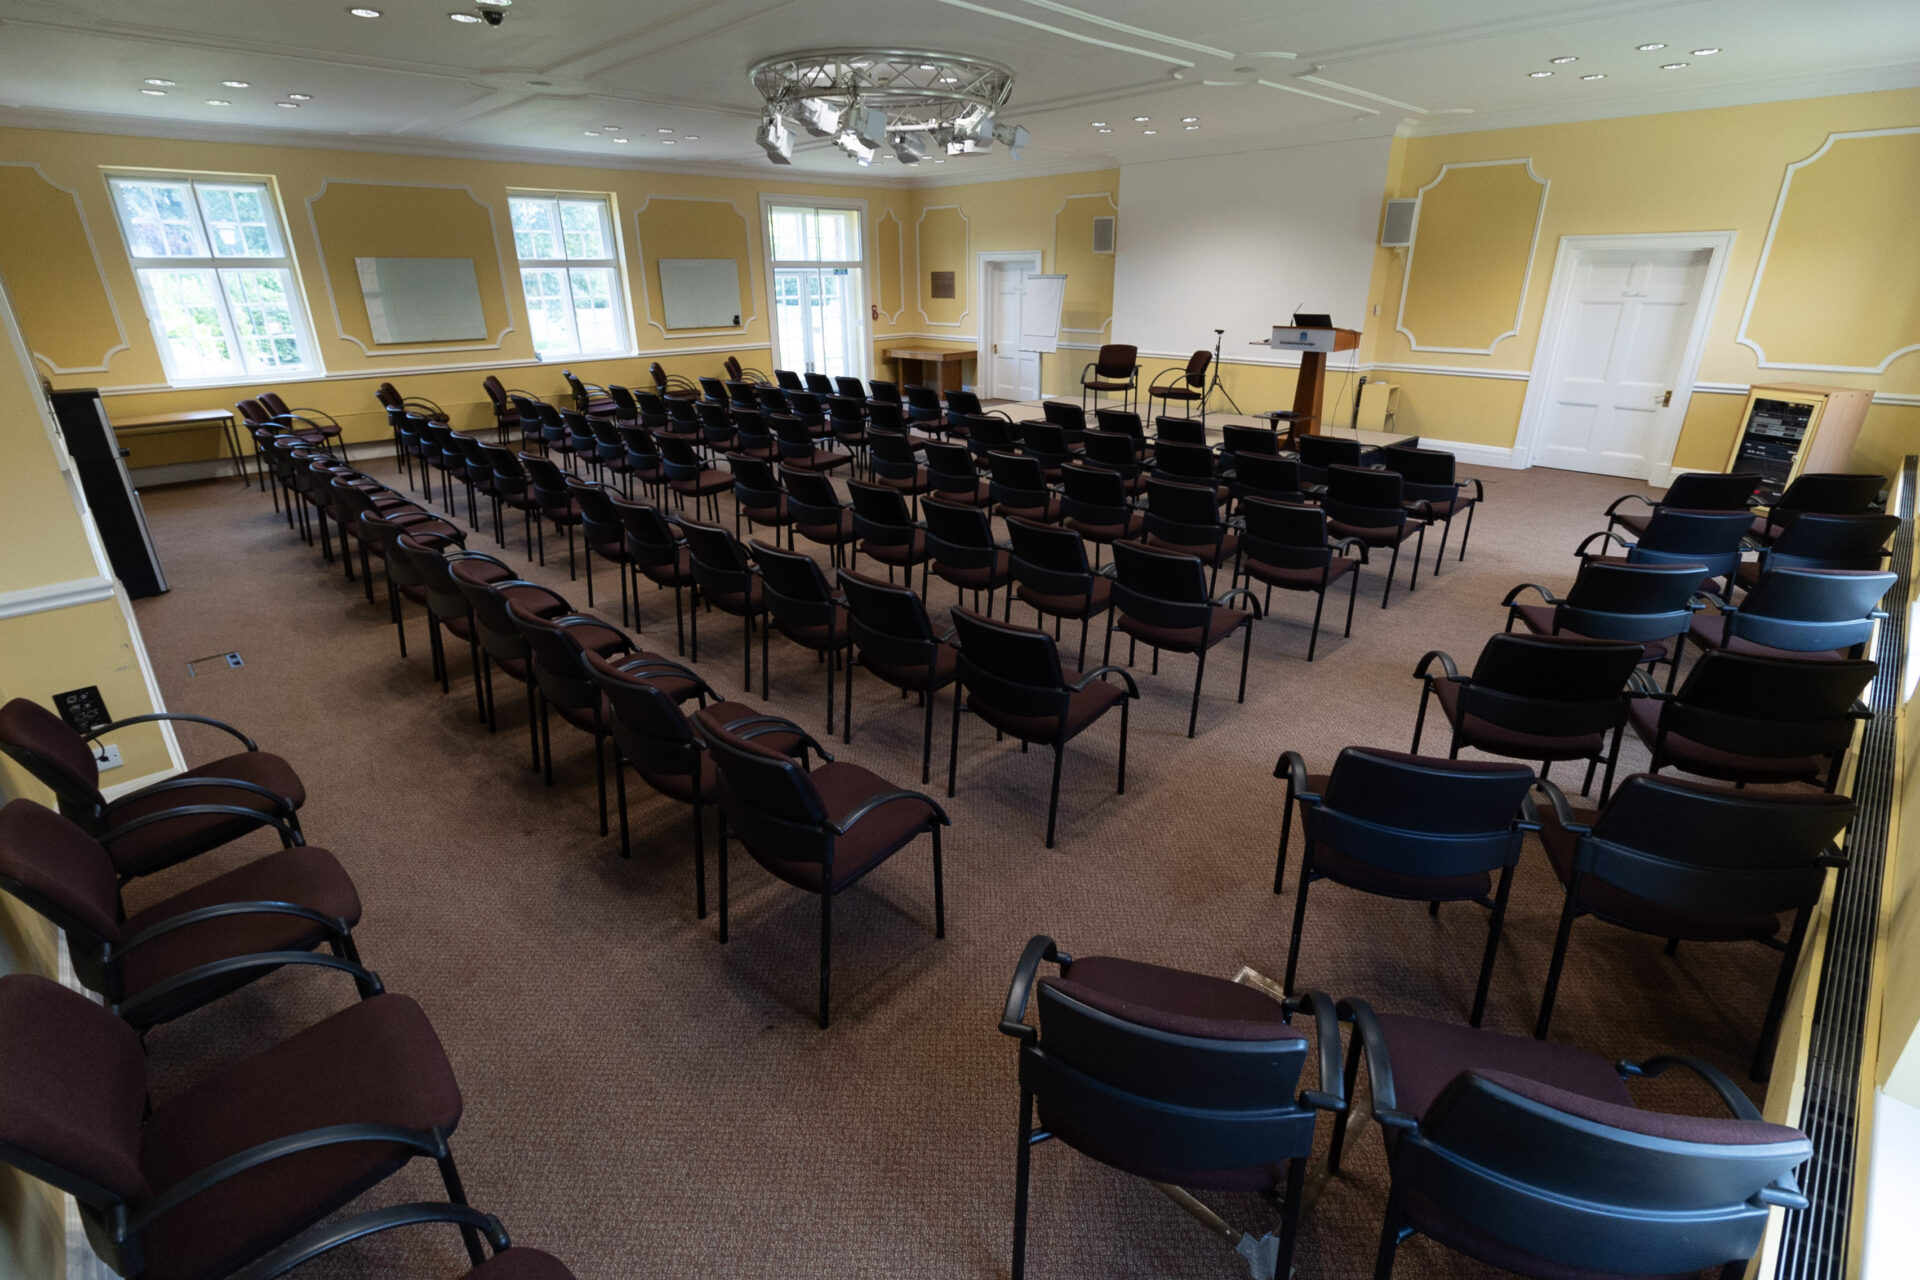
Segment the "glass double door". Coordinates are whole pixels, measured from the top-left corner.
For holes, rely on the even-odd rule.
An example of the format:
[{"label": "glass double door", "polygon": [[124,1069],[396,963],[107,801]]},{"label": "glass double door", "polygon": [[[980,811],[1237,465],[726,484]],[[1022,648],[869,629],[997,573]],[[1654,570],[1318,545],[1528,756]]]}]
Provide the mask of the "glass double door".
[{"label": "glass double door", "polygon": [[783,368],[865,378],[867,373],[862,272],[858,267],[782,267],[775,268],[777,363]]}]

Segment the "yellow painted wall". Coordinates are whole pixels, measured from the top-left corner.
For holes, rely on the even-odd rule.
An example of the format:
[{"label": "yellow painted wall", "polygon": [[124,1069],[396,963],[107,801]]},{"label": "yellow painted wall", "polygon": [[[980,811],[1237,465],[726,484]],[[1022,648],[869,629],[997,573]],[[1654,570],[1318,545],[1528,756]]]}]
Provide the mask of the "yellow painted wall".
[{"label": "yellow painted wall", "polygon": [[[9,234],[0,235],[0,278],[7,281],[23,326],[35,333],[41,371],[97,369],[127,342],[106,287],[90,228],[75,192],[57,187],[41,170],[30,164],[0,160],[0,208],[5,209]],[[12,227],[43,226],[47,234],[37,236],[12,234]]]},{"label": "yellow painted wall", "polygon": [[1416,244],[1411,256],[1406,294],[1398,320],[1423,348],[1489,349],[1513,330],[1521,287],[1526,275],[1549,187],[1536,180],[1524,161],[1447,168],[1422,195]]},{"label": "yellow painted wall", "polygon": [[[1739,383],[1809,379],[1903,395],[1920,394],[1920,352],[1899,358],[1880,376],[1760,369],[1754,351],[1734,341],[1788,165],[1813,155],[1832,133],[1920,126],[1920,90],[1905,90],[1568,124],[1407,139],[1395,146],[1385,198],[1411,197],[1450,163],[1526,158],[1551,187],[1518,335],[1500,344],[1491,357],[1415,351],[1395,328],[1405,252],[1381,251],[1370,292],[1381,313],[1368,318],[1363,360],[1476,369],[1527,370],[1532,364],[1560,236],[1733,230],[1736,237],[1699,374],[1702,382]],[[1877,176],[1834,205],[1822,234],[1778,237],[1768,266],[1766,296],[1803,315],[1866,314],[1847,340],[1852,346],[1871,346],[1866,336],[1913,331],[1915,290],[1870,288],[1853,277],[1807,270],[1837,249],[1861,251],[1863,238],[1883,242],[1889,228],[1913,236],[1910,211],[1920,200],[1920,166],[1901,162],[1903,141],[1877,152]],[[1452,397],[1443,413],[1464,412],[1459,426],[1443,424],[1440,406],[1417,403],[1432,394],[1404,373],[1381,373],[1404,384],[1400,412],[1418,415],[1440,439],[1472,439],[1478,430],[1492,443],[1511,444],[1518,421],[1518,401],[1505,384],[1466,379],[1473,391]],[[1676,453],[1675,466],[1722,466],[1730,443],[1737,395],[1696,395]],[[1855,462],[1884,468],[1920,442],[1920,407],[1880,404],[1870,419]],[[1473,307],[1514,307],[1514,294],[1489,276],[1485,288],[1502,296],[1476,299]],[[1846,356],[1849,362],[1877,363],[1886,351],[1861,349]]]}]

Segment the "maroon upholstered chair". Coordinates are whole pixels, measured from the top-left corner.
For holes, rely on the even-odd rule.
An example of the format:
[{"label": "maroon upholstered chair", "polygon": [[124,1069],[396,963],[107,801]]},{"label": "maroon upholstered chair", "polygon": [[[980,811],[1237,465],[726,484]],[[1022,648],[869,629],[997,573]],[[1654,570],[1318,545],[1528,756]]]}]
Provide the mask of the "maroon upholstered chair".
[{"label": "maroon upholstered chair", "polygon": [[958,653],[952,628],[936,633],[921,597],[910,588],[841,569],[837,578],[850,610],[850,632],[859,660],[847,662],[842,741],[850,743],[853,673],[858,664],[891,686],[920,694],[924,711],[922,783],[929,782],[935,694],[956,680]]},{"label": "maroon upholstered chair", "polygon": [[[1153,379],[1149,387],[1149,414],[1156,398],[1162,402],[1162,413],[1169,411],[1172,402],[1182,402],[1189,417],[1196,402],[1204,405],[1207,375],[1212,359],[1210,351],[1202,349],[1194,351],[1184,367],[1165,370]],[[1201,415],[1204,420],[1204,407]]]},{"label": "maroon upholstered chair", "polygon": [[456,589],[466,598],[471,612],[473,634],[480,651],[480,681],[489,732],[496,731],[498,716],[492,675],[496,668],[525,686],[533,769],[540,769],[538,718],[529,649],[506,607],[512,602],[535,617],[552,618],[572,615],[575,611],[565,599],[549,589],[520,579],[496,577],[492,566],[478,559],[457,558],[449,561],[449,574]]},{"label": "maroon upholstered chair", "polygon": [[648,372],[657,394],[664,398],[694,400],[699,398],[700,393],[697,385],[682,375],[669,375],[660,362],[656,361],[649,364]]},{"label": "maroon upholstered chair", "polygon": [[257,400],[275,422],[282,424],[287,432],[309,438],[319,443],[330,445],[341,438],[342,430],[337,420],[322,410],[310,407],[292,408],[275,392],[268,391],[259,393]]},{"label": "maroon upholstered chair", "polygon": [[[147,1111],[148,1075],[138,1032],[83,996],[43,977],[17,973],[0,978],[0,1160],[75,1196],[91,1243],[115,1271],[131,1280],[216,1280],[273,1250],[424,1155],[436,1162],[451,1200],[465,1202],[448,1139],[461,1118],[462,1098],[441,1045],[420,1006],[404,995],[374,994],[268,1048],[216,1071]],[[484,1260],[476,1234],[468,1234],[468,1248],[475,1265]]]},{"label": "maroon upholstered chair", "polygon": [[1101,347],[1095,360],[1084,367],[1080,381],[1083,389],[1082,409],[1086,409],[1089,396],[1096,402],[1102,394],[1116,394],[1122,397],[1122,407],[1130,407],[1136,398],[1139,368],[1137,346],[1121,344],[1108,344]]},{"label": "maroon upholstered chair", "polygon": [[251,1264],[234,1280],[274,1280],[344,1245],[397,1228],[432,1224],[453,1225],[478,1234],[494,1252],[487,1261],[467,1272],[461,1280],[575,1280],[571,1272],[555,1258],[537,1249],[515,1246],[497,1218],[462,1204],[426,1202],[372,1210],[336,1221],[323,1228],[305,1234]]},{"label": "maroon upholstered chair", "polygon": [[841,664],[854,660],[846,598],[837,593],[817,561],[806,554],[778,548],[754,538],[749,548],[769,615],[761,629],[762,693],[764,701],[770,694],[769,655],[771,633],[776,630],[792,642],[824,659],[827,735],[834,733],[834,678]]},{"label": "maroon upholstered chair", "polygon": [[362,911],[352,880],[329,851],[308,845],[282,849],[127,915],[108,851],[75,824],[30,800],[16,799],[0,809],[0,888],[63,930],[78,978],[139,1031],[197,1009],[287,963],[329,964],[327,959],[303,954],[324,946],[351,967],[360,960],[350,934]]},{"label": "maroon upholstered chair", "polygon": [[[821,898],[821,923],[818,1022],[823,1029],[829,1025],[832,900],[925,832],[932,835],[935,937],[945,937],[940,828],[951,823],[941,806],[923,793],[900,789],[861,766],[838,762],[795,724],[771,719],[734,730],[704,719],[697,722],[717,765],[723,818],[719,865],[719,933],[722,944],[728,937],[727,840],[736,835],[752,857],[776,877]],[[824,763],[808,771],[798,759],[768,744],[773,735],[795,743],[796,755],[811,749]]]},{"label": "maroon upholstered chair", "polygon": [[[50,710],[22,697],[0,706],[0,750],[57,795],[60,812],[107,846],[121,881],[149,874],[230,842],[263,825],[285,825],[284,845],[304,843],[297,813],[307,799],[303,783],[282,757],[260,751],[254,741],[223,721],[180,713],[151,713],[126,718],[95,729],[93,739],[84,738]],[[98,788],[98,767],[89,744],[103,734],[132,725],[162,720],[213,726],[239,740],[245,748],[107,803]]]},{"label": "maroon upholstered chair", "polygon": [[[1195,654],[1197,662],[1187,737],[1194,737],[1207,657],[1211,649],[1244,629],[1242,662],[1237,701],[1243,703],[1254,621],[1262,615],[1262,604],[1247,588],[1232,588],[1212,598],[1203,560],[1197,556],[1157,550],[1134,542],[1113,543],[1115,577],[1113,591],[1114,610],[1109,614],[1105,656],[1110,656],[1113,632],[1116,628],[1129,637],[1129,666],[1141,640],[1153,649],[1152,670],[1157,674],[1161,651]],[[1245,607],[1232,607],[1237,598]]]},{"label": "maroon upholstered chair", "polygon": [[450,415],[435,402],[424,397],[406,397],[401,395],[391,382],[382,381],[375,391],[376,399],[383,408],[408,413],[444,424],[450,422]]}]

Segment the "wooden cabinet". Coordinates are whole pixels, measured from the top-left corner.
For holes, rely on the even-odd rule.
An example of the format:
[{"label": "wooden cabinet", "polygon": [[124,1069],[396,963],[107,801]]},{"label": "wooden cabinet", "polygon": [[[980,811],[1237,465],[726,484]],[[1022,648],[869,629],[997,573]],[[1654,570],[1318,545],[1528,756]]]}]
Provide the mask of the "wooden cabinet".
[{"label": "wooden cabinet", "polygon": [[1751,470],[1763,475],[1760,498],[1767,502],[1802,472],[1846,472],[1873,395],[1871,391],[1794,383],[1756,384],[1750,388],[1726,471]]}]

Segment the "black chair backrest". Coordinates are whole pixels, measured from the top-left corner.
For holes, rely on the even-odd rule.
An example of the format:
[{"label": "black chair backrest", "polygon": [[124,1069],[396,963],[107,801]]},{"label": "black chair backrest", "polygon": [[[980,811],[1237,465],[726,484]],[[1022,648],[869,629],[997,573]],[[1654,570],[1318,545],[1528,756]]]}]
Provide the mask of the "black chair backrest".
[{"label": "black chair backrest", "polygon": [[761,384],[755,387],[755,394],[758,407],[763,414],[780,414],[788,412],[787,393],[781,386]]},{"label": "black chair backrest", "polygon": [[720,796],[729,834],[736,836],[754,858],[770,864],[808,862],[831,865],[835,839],[826,824],[830,812],[806,771],[792,758],[755,742],[752,738],[702,720],[697,726],[717,766]]},{"label": "black chair backrest", "polygon": [[906,410],[909,421],[919,422],[941,420],[944,416],[938,389],[922,384],[908,384],[902,388],[906,399]]},{"label": "black chair backrest", "polygon": [[1297,438],[1297,451],[1302,465],[1324,470],[1335,466],[1360,467],[1362,462],[1362,448],[1357,440],[1319,435],[1304,435]]},{"label": "black chair backrest", "polygon": [[1084,410],[1075,402],[1064,400],[1044,400],[1041,405],[1044,420],[1069,432],[1069,440],[1078,438],[1078,434],[1086,430],[1086,419]]},{"label": "black chair backrest", "polygon": [[612,492],[604,486],[571,479],[568,488],[579,508],[583,536],[588,545],[610,556],[619,557],[624,545],[624,525],[612,502]]},{"label": "black chair backrest", "polygon": [[926,527],[927,545],[935,562],[953,568],[987,568],[994,564],[998,556],[988,513],[977,507],[952,502],[930,495],[919,507]]},{"label": "black chair backrest", "polygon": [[1091,597],[1095,574],[1087,557],[1083,536],[1076,531],[1017,518],[1009,518],[1006,523],[1012,547],[1010,568],[1015,581],[1043,595]]},{"label": "black chair backrest", "polygon": [[1262,427],[1252,427],[1234,424],[1225,424],[1221,427],[1224,451],[1235,456],[1248,455],[1274,456],[1280,452],[1280,436],[1277,431]]},{"label": "black chair backrest", "polygon": [[1240,511],[1245,523],[1240,544],[1247,559],[1278,568],[1299,569],[1326,569],[1335,554],[1329,544],[1325,513],[1317,507],[1295,502],[1281,502],[1259,497],[1249,497],[1242,500]]},{"label": "black chair backrest", "polygon": [[826,396],[828,414],[837,431],[844,429],[858,430],[866,419],[866,407],[863,399],[845,395]]},{"label": "black chair backrest", "polygon": [[799,524],[817,526],[836,526],[840,520],[843,507],[830,479],[821,472],[783,466],[778,473],[787,493],[789,509]]},{"label": "black chair backrest", "polygon": [[1396,1190],[1427,1199],[1474,1233],[1554,1265],[1553,1274],[1692,1274],[1753,1256],[1767,1227],[1770,1188],[1811,1156],[1812,1145],[1801,1132],[1759,1120],[1668,1115],[1596,1100],[1511,1074],[1469,1071],[1456,1076],[1427,1109],[1416,1131],[1399,1136],[1394,1162]]},{"label": "black chair backrest", "polygon": [[727,459],[733,478],[735,495],[741,507],[765,511],[777,507],[783,494],[782,486],[770,461],[738,454],[730,454]]},{"label": "black chair backrest", "polygon": [[1207,593],[1207,573],[1199,557],[1157,550],[1136,542],[1118,541],[1111,545],[1116,578],[1112,589],[1115,606],[1126,615],[1148,625],[1170,629],[1201,628],[1203,636],[1215,609]]},{"label": "black chair backrest", "polygon": [[1197,419],[1162,415],[1155,418],[1156,444],[1206,445],[1205,424]]},{"label": "black chair backrest", "polygon": [[808,391],[819,396],[830,396],[836,393],[832,380],[825,374],[808,370],[804,375],[805,386]]},{"label": "black chair backrest", "polygon": [[[726,389],[724,379],[708,375],[699,375],[696,380],[700,386],[703,400],[712,403],[724,405],[729,398]],[[613,388],[609,387],[610,394]]]},{"label": "black chair backrest", "polygon": [[[1334,465],[1327,468],[1327,490],[1322,504],[1331,518],[1347,525],[1362,528],[1401,528],[1408,517],[1404,505],[1404,482],[1398,474],[1343,465]],[[1303,453],[1302,471],[1307,470]]]},{"label": "black chair backrest", "polygon": [[555,618],[539,618],[516,601],[508,601],[508,613],[527,644],[530,669],[541,694],[556,706],[580,709],[598,709],[601,697],[586,665],[583,646],[571,632],[582,627],[602,632],[609,630],[608,624],[585,615],[571,615]]},{"label": "black chair backrest", "polygon": [[1688,472],[1674,477],[1657,504],[1691,510],[1745,510],[1751,498],[1764,481],[1758,473],[1744,472],[1726,474],[1703,472]]},{"label": "black chair backrest", "polygon": [[1861,514],[1873,508],[1887,482],[1884,476],[1859,473],[1804,473],[1794,480],[1773,506],[1777,523],[1785,523],[1776,517],[1787,512],[1833,514]]},{"label": "black chair backrest", "polygon": [[700,581],[704,594],[747,594],[753,569],[745,548],[731,530],[719,525],[690,520],[683,517],[679,523],[680,532],[686,541],[696,579]]},{"label": "black chair backrest", "polygon": [[1163,480],[1155,476],[1147,484],[1146,530],[1150,534],[1179,546],[1220,545],[1227,531],[1212,488]]},{"label": "black chair backrest", "polygon": [[871,392],[870,401],[899,405],[901,401],[900,390],[895,382],[877,379],[873,379],[869,381]]},{"label": "black chair backrest", "polygon": [[635,391],[634,395],[641,425],[652,430],[657,430],[667,427],[669,419],[666,399],[655,391]]},{"label": "black chair backrest", "polygon": [[921,598],[910,586],[901,586],[843,569],[837,577],[850,611],[850,633],[865,662],[896,668],[930,668],[935,664],[938,640]]},{"label": "black chair backrest", "polygon": [[1723,578],[1736,573],[1743,548],[1742,544],[1751,527],[1751,518],[1744,509],[1735,511],[1693,511],[1663,506],[1656,508],[1628,554],[1631,563],[1698,563],[1706,567],[1708,577]]},{"label": "black chair backrest", "polygon": [[1898,528],[1898,517],[1885,514],[1845,514],[1805,513],[1794,517],[1762,555],[1763,568],[1879,569],[1886,559],[1886,545]]},{"label": "black chair backrest", "polygon": [[825,424],[825,415],[819,396],[811,391],[790,391],[787,396],[789,411],[802,422],[810,427]]},{"label": "black chair backrest", "polygon": [[1064,493],[1063,507],[1067,517],[1098,525],[1124,525],[1132,516],[1125,481],[1119,472],[1093,465],[1075,463],[1062,467],[1061,476]]},{"label": "black chair backrest", "polygon": [[1156,476],[1164,476],[1187,482],[1212,484],[1215,474],[1215,456],[1211,448],[1202,443],[1175,442],[1163,437],[1156,441],[1154,452],[1155,461],[1154,472]]},{"label": "black chair backrest", "polygon": [[976,393],[965,390],[951,390],[946,393],[946,405],[949,417],[962,417],[980,415],[983,411],[981,403]]},{"label": "black chair backrest", "polygon": [[923,445],[928,476],[936,490],[964,494],[970,499],[977,493],[979,477],[972,460],[972,456],[965,445],[938,441],[929,441]]},{"label": "black chair backrest", "polygon": [[867,397],[867,390],[859,378],[845,375],[839,375],[834,378],[834,383],[839,396],[852,398],[857,401],[864,401]]},{"label": "black chair backrest", "polygon": [[1813,653],[1862,645],[1870,638],[1875,618],[1884,616],[1878,605],[1897,578],[1891,571],[1810,570],[1772,567],[1761,574],[1727,622],[1726,636],[1785,651]]},{"label": "black chair backrest", "polygon": [[728,400],[734,408],[757,408],[758,402],[756,394],[755,384],[740,380],[730,379],[725,384]]},{"label": "black chair backrest", "polygon": [[1698,588],[1704,566],[1689,564],[1623,564],[1590,560],[1581,565],[1573,585],[1554,610],[1553,631],[1563,630],[1596,639],[1657,643],[1687,631],[1694,613],[1689,604]]},{"label": "black chair backrest", "polygon": [[909,545],[915,533],[913,518],[905,499],[897,490],[860,481],[849,481],[848,486],[855,530],[861,538],[879,545]]},{"label": "black chair backrest", "polygon": [[1243,498],[1258,498],[1291,503],[1301,503],[1306,500],[1300,486],[1302,482],[1300,463],[1293,458],[1247,453],[1240,453],[1235,458],[1234,489]]},{"label": "black chair backrest", "polygon": [[1046,469],[1058,468],[1072,456],[1064,429],[1049,422],[1023,422],[1018,425],[1022,451],[1039,460]]},{"label": "black chair backrest", "polygon": [[1710,748],[1738,756],[1785,758],[1831,754],[1845,748],[1852,741],[1855,719],[1851,709],[1878,669],[1874,661],[1775,658],[1725,650],[1703,652],[1672,699],[1663,704],[1658,725],[1659,733],[1673,732]]},{"label": "black chair backrest", "polygon": [[918,476],[920,466],[912,445],[905,433],[876,428],[868,433],[868,441],[871,452],[870,463],[875,473],[890,478],[912,480]]},{"label": "black chair backrest", "polygon": [[804,384],[799,375],[795,371],[784,369],[775,369],[775,375],[776,381],[779,387],[786,390],[804,390]]},{"label": "black chair backrest", "polygon": [[680,705],[654,678],[665,675],[684,680],[692,673],[656,658],[623,656],[612,660],[590,651],[585,656],[588,672],[607,699],[611,713],[610,728],[624,758],[649,780],[675,776],[699,779],[702,769],[700,756],[705,749]]},{"label": "black chair backrest", "polygon": [[673,522],[657,508],[647,503],[622,499],[616,495],[611,500],[622,521],[627,537],[627,551],[635,562],[643,566],[673,565],[677,563],[682,541]]},{"label": "black chair backrest", "polygon": [[1553,737],[1570,737],[1610,731],[1624,724],[1630,709],[1625,687],[1644,655],[1641,643],[1518,634],[1493,634],[1484,645],[1468,683],[1459,691],[1459,716],[1470,716],[1515,733]]},{"label": "black chair backrest", "polygon": [[967,432],[967,447],[976,454],[997,450],[1010,452],[1018,447],[1013,425],[1006,419],[989,414],[966,417],[961,424]]},{"label": "black chair backrest", "polygon": [[479,641],[484,651],[496,660],[524,661],[528,655],[526,641],[508,611],[509,593],[522,601],[522,607],[532,612],[534,594],[543,592],[548,598],[547,607],[537,610],[557,616],[572,612],[570,606],[556,594],[519,579],[500,579],[489,574],[478,564],[470,571],[458,560],[450,562],[450,574],[455,585],[466,598]]},{"label": "black chair backrest", "polygon": [[1144,447],[1146,436],[1140,415],[1135,411],[1095,407],[1096,427],[1101,431],[1123,434],[1134,440],[1136,445]]},{"label": "black chair backrest", "polygon": [[957,605],[949,614],[959,645],[959,676],[969,695],[1003,715],[1035,719],[1065,720],[1071,700],[1054,639],[1047,631],[1002,623]]},{"label": "black chair backrest", "polygon": [[1081,439],[1084,449],[1083,459],[1088,464],[1112,469],[1130,482],[1140,473],[1140,452],[1133,438],[1123,433],[1095,430],[1083,433]]},{"label": "black chair backrest", "polygon": [[750,545],[753,561],[760,571],[763,591],[770,611],[777,623],[798,628],[828,628],[830,636],[841,639],[846,633],[840,625],[841,613],[830,584],[818,563],[807,554],[777,549],[755,538]]},{"label": "black chair backrest", "polygon": [[1530,767],[1520,764],[1438,759],[1350,746],[1339,752],[1320,804],[1307,811],[1307,839],[1325,844],[1349,858],[1395,873],[1439,879],[1478,874],[1516,863],[1522,847],[1524,804],[1536,777]]},{"label": "black chair backrest", "polygon": [[905,416],[901,405],[896,401],[868,401],[867,408],[869,424],[872,429],[904,433],[907,429]]}]

